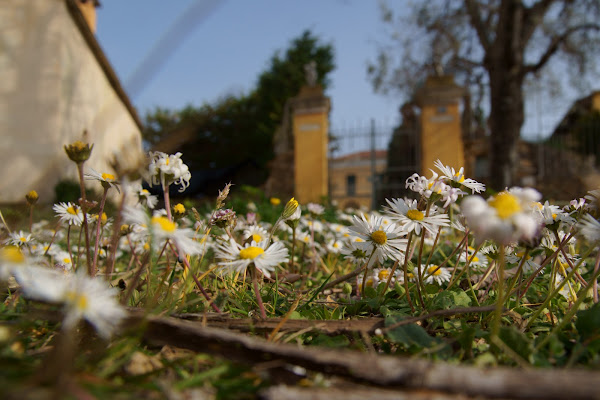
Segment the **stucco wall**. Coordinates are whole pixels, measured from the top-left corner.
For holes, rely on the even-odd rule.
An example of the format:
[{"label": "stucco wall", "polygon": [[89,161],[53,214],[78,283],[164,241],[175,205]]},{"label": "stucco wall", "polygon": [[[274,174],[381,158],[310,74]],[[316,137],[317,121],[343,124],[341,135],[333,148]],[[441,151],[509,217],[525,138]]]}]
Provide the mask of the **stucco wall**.
[{"label": "stucco wall", "polygon": [[41,201],[53,202],[55,184],[62,178],[76,176],[75,166],[66,156],[63,146],[76,140],[81,140],[84,129],[88,131],[87,142],[95,144],[88,166],[102,172],[111,172],[110,161],[116,157],[122,164],[133,165],[143,157],[140,130],[134,119],[116,93],[72,18],[64,0],[1,0],[0,5],[0,141],[0,157],[3,167],[0,171],[0,203],[22,201],[25,193],[32,189],[38,191]]}]

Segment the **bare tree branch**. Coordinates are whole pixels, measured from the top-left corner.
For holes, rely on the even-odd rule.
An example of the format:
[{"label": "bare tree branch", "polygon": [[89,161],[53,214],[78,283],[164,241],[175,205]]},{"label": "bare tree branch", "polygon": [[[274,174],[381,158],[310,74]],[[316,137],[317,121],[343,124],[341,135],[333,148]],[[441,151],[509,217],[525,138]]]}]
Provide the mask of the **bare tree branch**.
[{"label": "bare tree branch", "polygon": [[559,49],[560,45],[568,39],[570,35],[578,31],[585,30],[596,30],[600,31],[600,24],[590,24],[583,24],[571,27],[564,32],[560,35],[554,37],[544,52],[540,57],[537,63],[525,65],[523,68],[523,73],[525,74],[535,72],[542,68],[549,60]]},{"label": "bare tree branch", "polygon": [[540,0],[530,7],[525,9],[524,20],[522,35],[523,40],[525,43],[528,42],[538,26],[542,23],[544,16],[552,4],[554,4],[556,0]]},{"label": "bare tree branch", "polygon": [[486,25],[482,21],[480,5],[477,1],[473,0],[465,0],[465,4],[472,26],[474,27],[481,45],[484,49],[485,53],[489,52],[491,45],[490,34]]}]

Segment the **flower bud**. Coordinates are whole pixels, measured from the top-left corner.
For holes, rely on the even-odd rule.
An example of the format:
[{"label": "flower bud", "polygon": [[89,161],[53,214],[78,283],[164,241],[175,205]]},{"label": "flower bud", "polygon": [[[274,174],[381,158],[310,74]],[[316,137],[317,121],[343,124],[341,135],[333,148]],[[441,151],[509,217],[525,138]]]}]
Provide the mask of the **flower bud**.
[{"label": "flower bud", "polygon": [[69,158],[73,161],[77,163],[82,163],[86,161],[90,158],[92,149],[93,149],[93,143],[91,146],[78,140],[68,145],[64,146],[66,152]]},{"label": "flower bud", "polygon": [[291,217],[299,208],[299,204],[297,200],[296,200],[292,197],[287,203],[283,211],[281,216],[283,219],[287,219]]},{"label": "flower bud", "polygon": [[34,190],[32,190],[26,194],[25,197],[29,205],[33,205],[36,204],[39,198],[39,197],[38,193]]}]

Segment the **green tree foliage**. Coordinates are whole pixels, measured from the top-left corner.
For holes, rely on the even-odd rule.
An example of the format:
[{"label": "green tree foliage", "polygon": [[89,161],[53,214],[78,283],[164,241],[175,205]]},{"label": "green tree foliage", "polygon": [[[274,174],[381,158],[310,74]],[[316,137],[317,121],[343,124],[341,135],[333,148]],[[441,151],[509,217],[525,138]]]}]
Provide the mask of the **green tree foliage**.
[{"label": "green tree foliage", "polygon": [[297,95],[305,82],[304,65],[312,61],[316,61],[318,77],[317,83],[326,88],[329,84],[327,76],[334,68],[334,54],[332,45],[322,43],[310,31],[306,31],[291,42],[290,47],[284,52],[276,52],[271,58],[267,69],[258,76],[256,87],[247,94],[225,97],[212,104],[205,104],[199,107],[188,106],[181,110],[173,110],[158,108],[145,117],[144,138],[150,146],[158,150],[167,149],[171,152],[175,149],[184,153],[184,158],[192,170],[201,170],[232,167],[250,161],[261,171],[262,179],[266,178],[266,164],[273,156],[273,136],[277,127],[281,122],[285,104],[288,99]]}]

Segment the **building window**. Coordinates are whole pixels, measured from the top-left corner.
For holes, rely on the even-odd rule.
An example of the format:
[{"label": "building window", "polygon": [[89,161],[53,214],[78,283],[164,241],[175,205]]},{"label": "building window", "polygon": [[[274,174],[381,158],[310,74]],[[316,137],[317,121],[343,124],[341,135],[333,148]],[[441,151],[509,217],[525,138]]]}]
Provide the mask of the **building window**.
[{"label": "building window", "polygon": [[356,175],[347,175],[346,180],[346,192],[348,196],[354,196],[356,192]]}]

